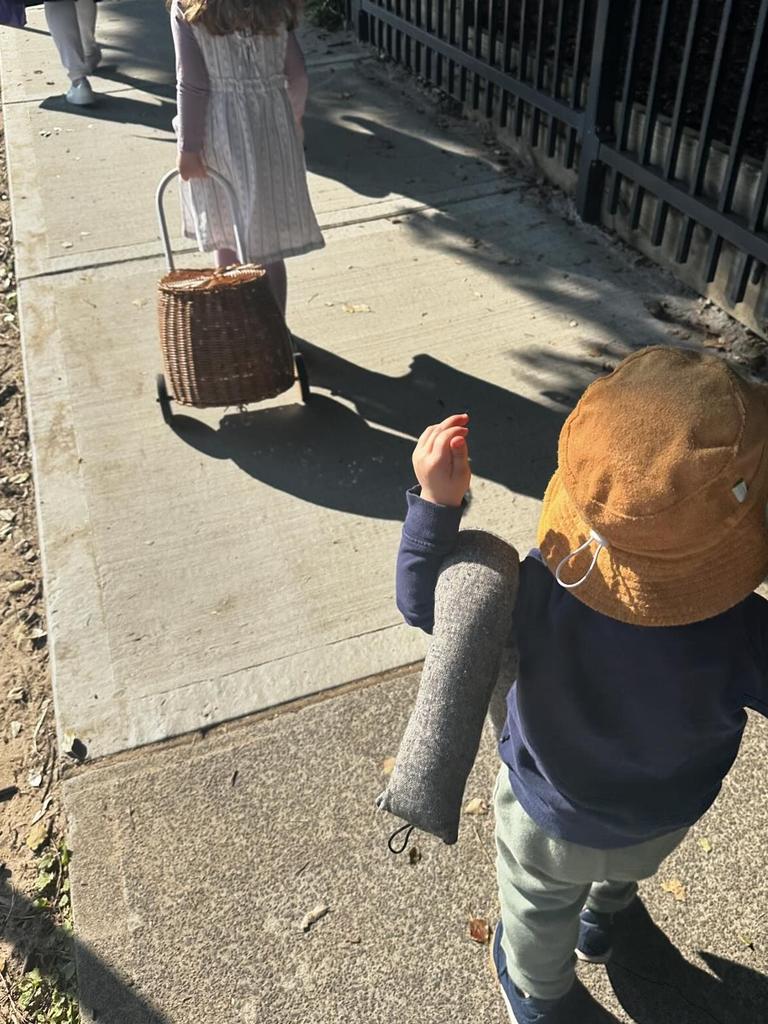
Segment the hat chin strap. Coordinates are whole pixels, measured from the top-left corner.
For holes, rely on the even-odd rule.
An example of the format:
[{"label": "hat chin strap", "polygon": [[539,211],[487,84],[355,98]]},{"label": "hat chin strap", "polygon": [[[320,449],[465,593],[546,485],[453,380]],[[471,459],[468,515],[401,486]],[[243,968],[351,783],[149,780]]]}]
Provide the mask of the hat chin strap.
[{"label": "hat chin strap", "polygon": [[[570,552],[561,560],[556,569],[555,576],[557,583],[565,589],[570,590],[577,588],[586,582],[596,565],[600,552],[608,546],[605,540],[594,530],[590,530],[589,538],[582,544],[574,550]],[[565,565],[574,557],[591,546],[592,543],[597,543],[597,547],[589,567],[582,577],[575,582],[569,583],[563,581],[560,574]]]}]

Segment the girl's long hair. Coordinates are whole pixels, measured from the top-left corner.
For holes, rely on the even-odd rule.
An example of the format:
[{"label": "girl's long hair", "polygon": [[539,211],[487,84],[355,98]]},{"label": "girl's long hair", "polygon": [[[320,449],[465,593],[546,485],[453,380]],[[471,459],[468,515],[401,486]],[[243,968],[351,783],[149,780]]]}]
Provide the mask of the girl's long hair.
[{"label": "girl's long hair", "polygon": [[274,35],[283,25],[292,31],[297,25],[301,11],[301,0],[181,0],[181,6],[186,20],[192,24],[198,24],[214,35],[225,35],[234,32]]}]

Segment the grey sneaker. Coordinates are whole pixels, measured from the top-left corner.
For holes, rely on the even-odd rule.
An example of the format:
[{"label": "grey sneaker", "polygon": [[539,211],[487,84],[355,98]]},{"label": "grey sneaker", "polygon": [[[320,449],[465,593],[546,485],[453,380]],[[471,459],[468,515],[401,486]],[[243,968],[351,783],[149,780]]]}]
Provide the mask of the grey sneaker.
[{"label": "grey sneaker", "polygon": [[66,95],[66,101],[72,105],[81,106],[89,106],[95,103],[95,95],[86,77],[82,78],[72,83],[72,84]]}]

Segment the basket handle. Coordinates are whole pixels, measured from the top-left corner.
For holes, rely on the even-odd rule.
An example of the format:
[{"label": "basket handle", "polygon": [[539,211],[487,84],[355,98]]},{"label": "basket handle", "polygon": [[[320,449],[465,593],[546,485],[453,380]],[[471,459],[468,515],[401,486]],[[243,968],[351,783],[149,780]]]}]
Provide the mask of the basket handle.
[{"label": "basket handle", "polygon": [[[235,192],[230,182],[223,175],[209,168],[207,174],[213,181],[222,186],[227,195],[231,213],[234,232],[236,252],[240,263],[246,263],[243,241],[244,234],[242,227],[242,222]],[[173,271],[175,266],[165,211],[164,198],[168,185],[179,176],[178,170],[174,169],[166,174],[159,183],[156,193],[156,210],[166,257],[166,264],[169,271]],[[197,221],[197,213],[195,209],[195,218]]]}]

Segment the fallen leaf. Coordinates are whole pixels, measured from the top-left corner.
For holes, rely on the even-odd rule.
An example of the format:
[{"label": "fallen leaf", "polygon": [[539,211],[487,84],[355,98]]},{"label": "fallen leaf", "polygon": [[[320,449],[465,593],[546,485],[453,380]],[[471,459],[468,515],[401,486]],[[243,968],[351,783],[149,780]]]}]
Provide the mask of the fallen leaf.
[{"label": "fallen leaf", "polygon": [[754,942],[742,934],[737,932],[737,936],[739,940],[744,946],[749,948],[754,952]]},{"label": "fallen leaf", "polygon": [[33,827],[27,836],[25,841],[27,846],[34,852],[38,851],[46,844],[48,837],[48,824],[44,822],[40,821]]},{"label": "fallen leaf", "polygon": [[686,898],[686,890],[682,882],[676,878],[661,881],[661,887],[663,891],[674,896],[675,900],[680,901],[684,901]]},{"label": "fallen leaf", "polygon": [[488,804],[484,799],[475,797],[469,800],[464,809],[465,813],[471,815],[484,815],[488,813],[489,808]]},{"label": "fallen leaf", "polygon": [[22,593],[27,590],[33,585],[31,581],[21,579],[23,580],[17,580],[11,583],[7,588],[9,593],[14,594]]},{"label": "fallen leaf", "polygon": [[31,824],[34,825],[42,819],[46,813],[51,804],[53,799],[53,795],[48,795],[45,799],[41,808],[32,819]]},{"label": "fallen leaf", "polygon": [[700,848],[706,853],[710,853],[712,849],[712,845],[710,841],[706,837],[701,837],[698,841]]},{"label": "fallen leaf", "polygon": [[475,942],[482,945],[486,945],[490,942],[491,936],[491,929],[488,921],[483,918],[471,918],[469,921],[469,930],[470,938]]},{"label": "fallen leaf", "polygon": [[371,313],[372,311],[370,306],[364,303],[344,303],[342,307],[344,312],[353,314],[358,313]]},{"label": "fallen leaf", "polygon": [[65,242],[61,244],[61,247],[65,249],[70,249],[74,246],[72,242]]},{"label": "fallen leaf", "polygon": [[330,908],[327,904],[319,903],[303,917],[300,923],[301,931],[308,932],[310,928],[328,913]]},{"label": "fallen leaf", "polygon": [[414,846],[409,849],[409,862],[412,866],[420,862],[422,858],[421,852],[419,848]]},{"label": "fallen leaf", "polygon": [[43,780],[43,776],[38,772],[36,773],[30,773],[28,777],[29,785],[33,788],[39,788],[42,784]]},{"label": "fallen leaf", "polygon": [[12,720],[10,724],[10,734],[13,739],[17,738],[21,731],[22,727],[22,723],[16,720]]},{"label": "fallen leaf", "polygon": [[572,320],[569,322],[569,326],[573,328],[579,326],[578,321],[576,320]]},{"label": "fallen leaf", "polygon": [[392,757],[386,757],[383,762],[381,769],[381,773],[386,776],[391,775],[394,769],[396,762],[396,758]]}]

